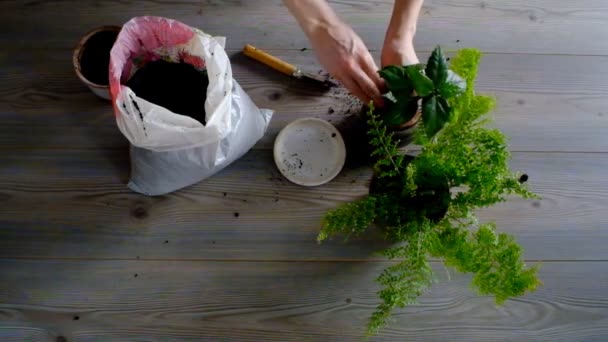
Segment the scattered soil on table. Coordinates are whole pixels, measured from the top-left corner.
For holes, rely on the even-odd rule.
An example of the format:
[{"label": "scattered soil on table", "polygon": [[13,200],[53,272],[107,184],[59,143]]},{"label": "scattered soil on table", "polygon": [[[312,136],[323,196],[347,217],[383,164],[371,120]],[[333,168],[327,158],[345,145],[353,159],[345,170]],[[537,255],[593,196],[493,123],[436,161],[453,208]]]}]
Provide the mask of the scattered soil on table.
[{"label": "scattered soil on table", "polygon": [[118,31],[101,31],[91,36],[84,45],[80,59],[80,64],[82,75],[89,81],[101,85],[109,85],[109,70],[110,52],[115,41],[118,35]]},{"label": "scattered soil on table", "polygon": [[324,78],[324,86],[329,89],[339,88],[341,87],[338,81],[334,78],[327,72],[321,69],[320,69],[317,74]]},{"label": "scattered soil on table", "polygon": [[175,63],[159,60],[147,64],[136,72],[126,84],[134,91],[137,96],[155,104],[163,107],[175,113],[188,116],[193,118],[205,125],[205,102],[207,89],[209,82],[206,72],[200,71],[190,64],[184,63]]}]

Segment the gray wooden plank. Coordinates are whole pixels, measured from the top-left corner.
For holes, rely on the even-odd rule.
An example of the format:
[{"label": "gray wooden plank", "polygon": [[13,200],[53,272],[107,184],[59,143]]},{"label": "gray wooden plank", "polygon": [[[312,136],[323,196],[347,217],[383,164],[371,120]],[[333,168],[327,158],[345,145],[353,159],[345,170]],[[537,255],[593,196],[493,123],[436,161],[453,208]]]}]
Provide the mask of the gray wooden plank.
[{"label": "gray wooden plank", "polygon": [[22,325],[15,327],[11,327],[4,323],[4,327],[0,326],[0,337],[3,342],[25,342],[23,341],[32,342],[47,342],[56,341],[52,333],[43,329],[37,328],[31,328],[27,325]]},{"label": "gray wooden plank", "polygon": [[[479,90],[496,96],[498,100],[498,108],[494,115],[498,125],[511,139],[511,149],[518,151],[607,152],[608,144],[605,133],[608,129],[608,87],[603,74],[596,71],[608,69],[608,57],[505,55],[486,55],[480,69]],[[30,148],[42,145],[57,148],[78,146],[88,148],[108,147],[117,148],[124,145],[124,141],[117,129],[110,106],[92,95],[78,80],[67,62],[67,55],[60,51],[49,50],[42,53],[45,59],[33,54],[17,60],[6,60],[5,76],[0,84],[0,113],[3,123],[0,133],[0,148]],[[344,89],[338,88],[325,91],[278,74],[236,52],[231,53],[235,77],[260,107],[274,109],[276,113],[267,134],[255,148],[270,149],[279,130],[292,120],[307,116],[319,117],[337,124],[353,113],[352,101]],[[288,51],[272,51],[282,57],[316,71],[319,66],[310,52]],[[563,65],[576,65],[576,68],[564,68]]]},{"label": "gray wooden plank", "polygon": [[[253,151],[218,175],[189,188],[167,196],[151,198],[129,192],[123,184],[128,174],[127,152],[72,149],[56,150],[12,150],[2,156],[5,161],[0,169],[0,257],[124,259],[268,260],[368,260],[376,257],[372,253],[384,245],[373,234],[345,245],[340,239],[319,245],[315,241],[323,213],[344,201],[355,199],[366,193],[371,171],[366,168],[347,169],[331,183],[320,187],[306,188],[290,184],[278,174],[269,151]],[[545,198],[540,202],[516,199],[479,213],[484,220],[496,220],[501,230],[515,234],[526,250],[525,258],[539,260],[608,260],[608,218],[603,211],[608,205],[608,154],[515,153],[512,168],[529,174],[531,187]]]},{"label": "gray wooden plank", "polygon": [[[42,34],[49,31],[56,34],[44,36],[45,46],[71,48],[80,35],[94,27],[107,24],[122,24],[134,16],[155,15],[174,18],[217,35],[227,36],[229,48],[240,48],[248,42],[266,48],[300,48],[309,46],[306,38],[280,0],[248,1],[219,0],[207,1],[198,0],[146,1],[56,1],[17,1],[1,1],[0,6],[0,23],[3,33],[0,37],[9,40],[15,36],[21,37],[20,41],[10,43],[21,47],[39,43]],[[456,48],[462,45],[476,46],[488,52],[608,55],[608,47],[602,43],[608,35],[608,9],[603,2],[595,0],[568,1],[564,0],[464,0],[426,0],[421,16],[416,44],[421,51],[430,51],[437,43],[449,48]],[[392,8],[392,1],[331,1],[332,5],[342,18],[351,25],[371,49],[380,50]]]},{"label": "gray wooden plank", "polygon": [[[3,327],[10,327],[11,331],[22,326],[47,331],[52,336],[62,335],[69,341],[167,340],[242,341],[284,341],[299,340],[322,341],[361,341],[364,324],[377,303],[375,278],[387,263],[334,263],[218,262],[13,260],[1,259],[0,272],[3,285],[0,289],[0,337],[6,333]],[[608,262],[550,262],[543,265],[540,276],[544,283],[536,292],[507,302],[504,306],[496,307],[490,297],[478,297],[469,290],[469,277],[452,273],[450,281],[439,264],[434,267],[439,279],[430,292],[420,297],[420,304],[398,311],[395,322],[373,341],[413,340],[439,341],[599,341],[608,339],[608,303],[606,299],[608,278]]]}]

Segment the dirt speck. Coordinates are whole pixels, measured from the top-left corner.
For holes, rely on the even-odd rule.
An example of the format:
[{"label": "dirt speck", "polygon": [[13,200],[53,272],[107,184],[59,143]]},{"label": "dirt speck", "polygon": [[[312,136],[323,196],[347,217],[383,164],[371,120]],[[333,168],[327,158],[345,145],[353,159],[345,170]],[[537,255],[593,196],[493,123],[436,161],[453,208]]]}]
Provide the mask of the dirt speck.
[{"label": "dirt speck", "polygon": [[518,105],[524,105],[526,103],[524,99],[518,99],[517,102]]},{"label": "dirt speck", "polygon": [[329,107],[328,112],[328,114],[332,114],[336,111],[331,107]]},{"label": "dirt speck", "polygon": [[73,320],[76,321],[80,319],[81,318],[77,315],[73,317]]},{"label": "dirt speck", "polygon": [[540,208],[541,204],[540,201],[534,201],[532,204],[533,207],[536,208]]},{"label": "dirt speck", "polygon": [[236,217],[237,219],[240,215],[240,213],[236,212],[234,214],[235,219]]},{"label": "dirt speck", "polygon": [[352,299],[350,298],[346,298],[345,302],[346,300],[346,303],[350,303],[349,304],[352,302]]},{"label": "dirt speck", "polygon": [[138,274],[134,274],[134,277],[137,278],[138,276]]},{"label": "dirt speck", "polygon": [[307,48],[303,47],[305,48],[301,48],[300,51],[303,52],[307,50]]},{"label": "dirt speck", "polygon": [[58,336],[55,340],[55,342],[67,342],[67,339],[63,336]]},{"label": "dirt speck", "polygon": [[529,177],[527,174],[522,174],[519,179],[520,184],[521,183],[524,183],[528,181]]}]

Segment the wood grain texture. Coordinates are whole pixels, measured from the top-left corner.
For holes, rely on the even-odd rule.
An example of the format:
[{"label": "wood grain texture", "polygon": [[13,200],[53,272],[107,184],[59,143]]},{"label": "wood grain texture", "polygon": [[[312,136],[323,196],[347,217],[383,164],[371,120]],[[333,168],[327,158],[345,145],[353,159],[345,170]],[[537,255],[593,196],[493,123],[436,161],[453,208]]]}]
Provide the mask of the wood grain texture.
[{"label": "wood grain texture", "polygon": [[[123,185],[128,173],[128,161],[125,152],[74,149],[54,150],[18,150],[3,157],[6,161],[0,168],[0,256],[29,258],[156,259],[229,260],[366,260],[374,257],[372,253],[383,246],[373,235],[345,245],[340,239],[317,246],[315,240],[323,213],[341,203],[366,194],[371,172],[368,168],[347,169],[335,180],[323,187],[305,188],[291,184],[278,174],[269,151],[253,151],[221,173],[188,189],[166,196],[150,198],[132,193]],[[516,234],[518,241],[526,248],[526,258],[545,260],[608,260],[608,219],[604,211],[608,204],[608,154],[515,153],[511,168],[529,174],[531,188],[545,198],[541,201],[514,200],[480,212],[483,220],[496,220],[501,230]]]},{"label": "wood grain texture", "polygon": [[[41,329],[51,336],[63,335],[68,341],[167,340],[242,341],[363,341],[361,334],[367,319],[377,303],[375,278],[388,263],[327,263],[118,261],[69,261],[13,260],[1,259],[0,273],[3,285],[0,289],[0,336],[20,327]],[[395,321],[375,341],[522,341],[600,341],[608,338],[608,302],[605,296],[605,286],[608,282],[608,262],[550,262],[543,265],[540,276],[545,284],[536,292],[507,302],[504,306],[496,307],[490,297],[477,297],[469,288],[469,276],[454,274],[448,280],[444,269],[437,263],[434,267],[438,280],[429,293],[422,296],[419,304],[397,312]]]},{"label": "wood grain texture", "polygon": [[[608,85],[603,74],[596,70],[608,70],[608,57],[509,55],[486,55],[480,68],[479,91],[497,96],[498,106],[495,116],[497,126],[510,137],[511,149],[517,151],[608,152],[608,142],[605,133],[608,129]],[[45,50],[31,56],[15,60],[7,60],[4,66],[5,76],[0,84],[0,116],[4,125],[0,130],[0,149],[27,149],[42,146],[53,148],[122,148],[124,140],[117,128],[110,105],[96,98],[76,77],[69,64],[69,54],[64,51]],[[237,52],[230,52],[235,79],[242,85],[258,106],[276,110],[267,133],[255,147],[261,149],[269,149],[279,131],[290,121],[307,116],[320,117],[337,125],[359,108],[341,87],[325,91],[311,85],[279,74]],[[311,52],[272,50],[277,56],[315,71],[320,69]],[[562,65],[576,65],[576,68],[563,68]]]},{"label": "wood grain texture", "polygon": [[[228,47],[239,49],[249,43],[265,49],[274,48],[296,48],[309,47],[308,41],[280,0],[248,1],[221,0],[123,1],[101,1],[89,0],[49,1],[21,0],[0,2],[0,17],[6,39],[17,35],[22,38],[12,46],[17,47],[28,46],[39,39],[41,32],[51,31],[57,33],[46,40],[46,46],[53,48],[71,48],[80,36],[92,28],[107,24],[122,24],[134,16],[151,15],[170,17],[201,28],[211,34],[227,36]],[[608,35],[608,7],[600,1],[594,0],[568,1],[564,0],[426,0],[421,15],[416,43],[419,50],[430,51],[437,43],[449,49],[464,45],[477,47],[489,52],[515,52],[549,54],[567,54],[608,55],[608,47],[602,43]],[[336,12],[355,29],[371,49],[379,50],[382,46],[384,36],[392,8],[392,0],[376,1],[351,0],[347,1],[330,1]],[[231,25],[226,22],[239,24]]]}]

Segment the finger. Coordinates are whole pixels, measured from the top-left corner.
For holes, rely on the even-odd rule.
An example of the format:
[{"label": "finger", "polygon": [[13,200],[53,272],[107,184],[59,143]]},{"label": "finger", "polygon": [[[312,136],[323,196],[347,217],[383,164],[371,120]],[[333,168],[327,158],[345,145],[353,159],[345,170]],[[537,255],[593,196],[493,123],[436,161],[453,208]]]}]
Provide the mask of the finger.
[{"label": "finger", "polygon": [[358,84],[353,78],[348,76],[343,76],[345,77],[337,77],[338,79],[351,94],[358,98],[366,104],[370,102],[369,101],[373,99],[368,95],[360,88]]},{"label": "finger", "polygon": [[355,81],[361,90],[379,106],[382,107],[384,104],[380,90],[377,86],[367,74],[361,69],[355,69],[353,72],[353,77]]},{"label": "finger", "polygon": [[362,68],[365,73],[369,76],[381,93],[384,93],[388,91],[386,87],[385,81],[381,78],[378,72],[378,68],[371,54],[367,54],[367,55],[363,57],[362,64]]}]

